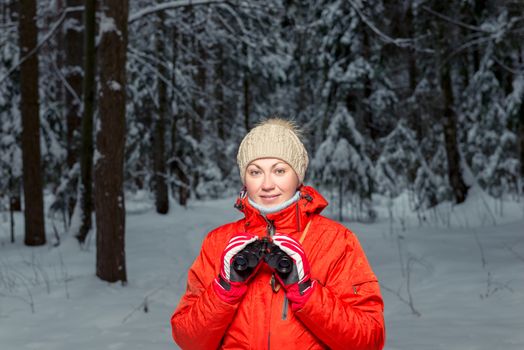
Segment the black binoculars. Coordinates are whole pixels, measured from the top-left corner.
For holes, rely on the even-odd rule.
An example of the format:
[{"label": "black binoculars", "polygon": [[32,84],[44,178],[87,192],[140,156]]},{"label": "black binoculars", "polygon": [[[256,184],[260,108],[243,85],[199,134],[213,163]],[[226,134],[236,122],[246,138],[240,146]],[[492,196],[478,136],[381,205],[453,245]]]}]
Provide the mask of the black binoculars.
[{"label": "black binoculars", "polygon": [[242,250],[234,256],[232,261],[233,269],[239,272],[244,271],[249,268],[255,268],[262,259],[272,268],[281,274],[287,274],[292,271],[293,260],[283,251],[276,245],[270,241],[268,237],[264,237],[261,239],[253,242],[249,244]]}]

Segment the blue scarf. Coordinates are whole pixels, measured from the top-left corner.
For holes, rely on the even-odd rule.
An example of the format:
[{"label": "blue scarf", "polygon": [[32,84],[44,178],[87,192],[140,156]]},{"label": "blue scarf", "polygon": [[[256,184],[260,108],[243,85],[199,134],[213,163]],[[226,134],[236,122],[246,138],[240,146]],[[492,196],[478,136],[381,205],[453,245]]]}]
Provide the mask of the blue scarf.
[{"label": "blue scarf", "polygon": [[259,210],[262,215],[272,214],[277,212],[289,206],[299,200],[300,196],[300,192],[298,191],[297,191],[294,196],[284,202],[272,207],[266,207],[256,203],[250,198],[248,196],[248,201],[250,205]]}]

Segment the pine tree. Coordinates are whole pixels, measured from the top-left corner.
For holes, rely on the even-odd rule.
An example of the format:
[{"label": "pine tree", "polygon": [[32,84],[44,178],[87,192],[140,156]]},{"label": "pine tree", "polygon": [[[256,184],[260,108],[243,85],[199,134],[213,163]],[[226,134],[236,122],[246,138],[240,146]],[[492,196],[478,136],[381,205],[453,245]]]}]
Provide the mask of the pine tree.
[{"label": "pine tree", "polygon": [[380,141],[382,151],[376,162],[375,169],[377,189],[392,198],[396,197],[404,191],[410,188],[410,184],[414,182],[417,170],[420,166],[421,161],[419,147],[415,132],[407,127],[402,120],[394,130]]},{"label": "pine tree", "polygon": [[97,158],[95,162],[95,200],[97,245],[96,274],[100,279],[111,282],[120,281],[125,284],[127,280],[125,253],[125,205],[123,187],[125,133],[126,99],[126,70],[128,4],[127,0],[106,0],[101,13],[99,54],[100,70],[99,116],[96,139],[97,151]]},{"label": "pine tree", "polygon": [[82,92],[83,102],[83,111],[81,129],[80,164],[79,206],[81,223],[78,232],[74,235],[82,245],[84,243],[92,227],[92,213],[94,208],[92,187],[93,185],[93,157],[94,153],[93,138],[93,120],[95,108],[95,36],[96,0],[88,0],[85,2],[84,19],[84,52]]},{"label": "pine tree", "polygon": [[37,42],[37,30],[35,21],[36,11],[36,0],[24,0],[19,3],[20,7],[19,15],[19,34],[20,56],[25,59],[20,65],[20,90],[21,94],[20,107],[22,122],[22,147],[24,202],[25,236],[24,241],[27,246],[42,245],[46,243],[43,198],[43,179],[41,167],[39,99],[38,92],[38,54],[34,52]]},{"label": "pine tree", "polygon": [[373,219],[375,214],[371,206],[370,195],[373,191],[373,166],[371,160],[366,156],[365,143],[363,138],[356,128],[355,121],[344,105],[337,108],[327,132],[327,138],[319,147],[312,162],[312,169],[316,178],[328,188],[338,190],[338,209],[339,220],[343,220],[345,194],[350,194],[350,199],[356,210],[356,217],[360,219]]}]

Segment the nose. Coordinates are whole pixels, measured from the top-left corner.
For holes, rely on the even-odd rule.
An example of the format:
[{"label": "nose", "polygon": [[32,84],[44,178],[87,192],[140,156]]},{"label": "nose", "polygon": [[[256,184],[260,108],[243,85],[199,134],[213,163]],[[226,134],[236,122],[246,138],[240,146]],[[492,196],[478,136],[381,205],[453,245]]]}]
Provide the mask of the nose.
[{"label": "nose", "polygon": [[275,188],[274,182],[271,176],[270,175],[266,175],[265,177],[264,175],[264,180],[262,184],[262,190],[267,191],[269,191]]}]

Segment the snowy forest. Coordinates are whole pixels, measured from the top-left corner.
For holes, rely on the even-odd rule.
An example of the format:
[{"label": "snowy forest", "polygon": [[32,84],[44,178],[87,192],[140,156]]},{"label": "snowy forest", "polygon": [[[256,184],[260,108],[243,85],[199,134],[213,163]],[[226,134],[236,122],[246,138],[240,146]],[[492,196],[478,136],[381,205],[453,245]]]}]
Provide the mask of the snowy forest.
[{"label": "snowy forest", "polygon": [[[236,1],[204,0],[153,1],[149,0],[0,0],[0,250],[23,239],[22,250],[30,246],[59,246],[69,237],[83,249],[96,239],[96,276],[103,281],[127,283],[126,255],[126,213],[129,203],[150,202],[157,218],[175,214],[183,222],[183,210],[207,201],[219,201],[236,196],[241,187],[235,156],[244,133],[270,115],[293,119],[303,129],[310,162],[306,182],[322,190],[336,220],[370,224],[380,219],[380,203],[389,203],[389,214],[396,198],[406,198],[407,207],[422,224],[440,204],[461,205],[477,189],[495,205],[489,216],[504,215],[504,202],[521,203],[524,183],[524,1],[520,0],[305,0]],[[0,282],[0,299],[8,294],[9,286]]]}]

